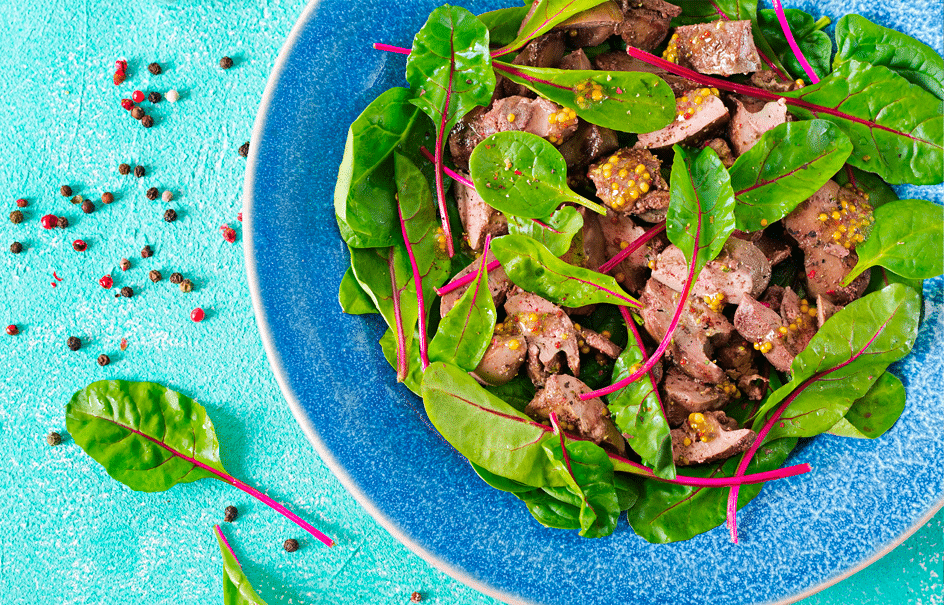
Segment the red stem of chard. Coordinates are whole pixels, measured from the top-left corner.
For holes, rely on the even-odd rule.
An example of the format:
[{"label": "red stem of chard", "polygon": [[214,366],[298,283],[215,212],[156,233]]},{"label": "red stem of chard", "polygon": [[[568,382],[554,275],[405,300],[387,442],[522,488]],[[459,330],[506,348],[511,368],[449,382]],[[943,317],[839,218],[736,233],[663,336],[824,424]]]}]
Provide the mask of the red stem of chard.
[{"label": "red stem of chard", "polygon": [[[477,270],[455,280],[436,290],[440,296],[459,288],[477,279],[478,275],[478,271]],[[500,261],[495,260],[488,263],[486,266],[486,271],[492,271],[496,269],[500,266]]]},{"label": "red stem of chard", "polygon": [[664,221],[649,229],[641,236],[635,240],[628,246],[598,268],[598,272],[606,274],[626,258],[645,244],[654,237],[665,230],[666,226]]},{"label": "red stem of chard", "polygon": [[214,525],[214,529],[217,535],[221,541],[237,563],[241,568],[241,564],[238,559],[234,551],[228,542],[219,525]]},{"label": "red stem of chard", "polygon": [[[456,181],[459,182],[468,187],[474,189],[474,183],[464,176],[452,170],[448,166],[443,166],[443,171],[449,176]],[[425,146],[421,146],[420,150],[427,159],[431,162],[435,162],[435,157]]]},{"label": "red stem of chard", "polygon": [[388,254],[388,265],[391,279],[392,297],[394,309],[394,315],[395,331],[397,342],[397,374],[398,382],[404,381],[408,374],[408,364],[405,333],[403,325],[399,293],[396,278],[394,263],[394,252],[392,247]]},{"label": "red stem of chard", "polygon": [[[633,335],[638,346],[641,351],[644,357],[646,353],[645,345],[630,313],[627,307],[619,306],[620,312],[629,329]],[[665,408],[660,395],[658,387],[658,383],[652,371],[648,371],[647,375],[650,381],[653,393],[660,407],[663,417],[665,417]],[[640,406],[644,403],[641,400]]]},{"label": "red stem of chard", "polygon": [[377,50],[399,54],[407,55],[411,54],[411,50],[406,48],[398,47],[382,43],[374,43],[373,48]]},{"label": "red stem of chard", "polygon": [[814,84],[818,83],[819,79],[815,72],[796,42],[787,20],[785,13],[780,0],[772,0],[780,25],[790,47],[810,81]]},{"label": "red stem of chard", "polygon": [[[406,227],[406,223],[403,216],[402,207],[398,197],[397,202],[398,213],[401,225],[401,230],[410,262],[413,275],[418,305],[418,316],[419,344],[422,369],[425,370],[430,364],[428,353],[428,345],[426,323],[427,320],[423,292],[422,278],[413,252],[413,248],[408,235]],[[395,289],[396,285],[394,282],[393,286]]]}]

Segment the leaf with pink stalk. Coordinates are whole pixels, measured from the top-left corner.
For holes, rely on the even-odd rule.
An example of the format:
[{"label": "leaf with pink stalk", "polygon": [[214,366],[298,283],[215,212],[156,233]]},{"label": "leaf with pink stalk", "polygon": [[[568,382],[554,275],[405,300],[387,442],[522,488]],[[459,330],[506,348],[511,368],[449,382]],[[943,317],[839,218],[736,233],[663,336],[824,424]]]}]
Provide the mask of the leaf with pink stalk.
[{"label": "leaf with pink stalk", "polygon": [[214,525],[214,532],[219,544],[223,560],[223,569],[224,573],[223,582],[224,605],[266,605],[265,601],[258,595],[249,582],[233,550],[229,544],[219,525]]}]

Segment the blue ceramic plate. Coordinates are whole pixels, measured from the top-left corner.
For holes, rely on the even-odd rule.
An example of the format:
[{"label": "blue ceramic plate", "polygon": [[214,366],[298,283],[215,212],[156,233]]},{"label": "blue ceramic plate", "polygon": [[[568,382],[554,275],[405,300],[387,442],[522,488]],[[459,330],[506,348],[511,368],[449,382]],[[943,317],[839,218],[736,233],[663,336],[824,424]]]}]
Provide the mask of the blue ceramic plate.
[{"label": "blue ceramic plate", "polygon": [[[323,0],[310,4],[289,37],[269,81],[255,126],[245,186],[247,265],[256,315],[272,368],[297,419],[318,452],[355,497],[391,533],[432,564],[473,587],[511,603],[669,603],[674,604],[791,602],[854,573],[899,543],[944,504],[944,440],[940,439],[944,325],[941,279],[925,283],[925,320],[913,354],[894,369],[908,387],[908,407],[896,426],[879,440],[867,441],[821,436],[800,445],[789,463],[811,462],[814,473],[770,484],[739,516],[742,542],[735,547],[722,527],[683,543],[652,546],[636,536],[623,519],[612,537],[595,541],[540,526],[516,498],[485,486],[465,461],[421,421],[422,402],[396,383],[377,343],[384,330],[380,318],[342,315],[335,295],[349,259],[334,222],[332,195],[348,125],[379,92],[403,84],[405,57],[371,50],[375,40],[407,47],[437,1]],[[834,19],[851,11],[918,37],[941,51],[942,19],[939,1],[879,3],[861,0],[787,3]],[[941,200],[941,187],[903,189],[902,196]],[[473,13],[498,8],[499,1],[466,2]]]}]

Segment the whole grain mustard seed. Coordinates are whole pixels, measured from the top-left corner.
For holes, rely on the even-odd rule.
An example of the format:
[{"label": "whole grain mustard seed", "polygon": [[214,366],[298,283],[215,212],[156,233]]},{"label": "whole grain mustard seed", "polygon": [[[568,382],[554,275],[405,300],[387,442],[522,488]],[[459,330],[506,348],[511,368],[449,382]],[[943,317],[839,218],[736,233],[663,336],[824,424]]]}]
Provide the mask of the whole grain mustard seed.
[{"label": "whole grain mustard seed", "polygon": [[140,255],[141,253],[142,258],[148,258],[152,256],[153,256],[153,252],[150,246],[149,245],[145,245],[142,249]]},{"label": "whole grain mustard seed", "polygon": [[81,204],[84,200],[83,196],[79,195],[76,195],[71,198],[71,203],[76,205]]},{"label": "whole grain mustard seed", "polygon": [[174,222],[177,218],[177,212],[173,209],[167,209],[164,214],[164,220],[167,222]]},{"label": "whole grain mustard seed", "polygon": [[225,56],[220,59],[219,64],[220,68],[225,70],[229,69],[233,67],[234,63],[233,59],[228,56]]},{"label": "whole grain mustard seed", "polygon": [[299,548],[299,544],[297,540],[293,539],[286,539],[283,544],[283,549],[288,552],[296,552]]},{"label": "whole grain mustard seed", "polygon": [[47,434],[46,439],[46,443],[50,446],[57,446],[62,443],[62,439],[61,435],[57,432],[54,431]]},{"label": "whole grain mustard seed", "polygon": [[22,223],[24,219],[24,215],[22,211],[18,210],[15,210],[10,213],[9,218],[10,222],[14,224],[18,224]]},{"label": "whole grain mustard seed", "polygon": [[146,173],[146,171],[144,167],[140,165],[136,165],[133,172],[135,177],[139,178],[143,177]]},{"label": "whole grain mustard seed", "polygon": [[102,366],[102,367],[106,366],[110,364],[110,357],[106,354],[100,354],[97,359],[98,365]]},{"label": "whole grain mustard seed", "polygon": [[126,286],[121,288],[120,292],[121,296],[125,297],[126,298],[131,298],[134,294],[133,290],[130,286]]},{"label": "whole grain mustard seed", "polygon": [[73,191],[71,187],[68,185],[62,185],[60,188],[60,194],[64,197],[69,197],[73,195]]},{"label": "whole grain mustard seed", "polygon": [[193,290],[193,284],[191,280],[187,279],[183,279],[179,284],[179,288],[181,292],[188,293]]},{"label": "whole grain mustard seed", "polygon": [[159,194],[159,190],[155,187],[151,187],[146,190],[145,196],[150,200],[155,200]]},{"label": "whole grain mustard seed", "polygon": [[147,128],[151,128],[154,124],[154,119],[150,115],[146,115],[141,119],[141,123],[143,127]]},{"label": "whole grain mustard seed", "polygon": [[184,278],[181,274],[177,272],[173,272],[170,277],[169,280],[172,284],[181,284]]},{"label": "whole grain mustard seed", "polygon": [[72,351],[76,351],[80,350],[82,345],[81,341],[78,337],[74,336],[70,336],[67,340],[67,347]]},{"label": "whole grain mustard seed", "polygon": [[150,280],[155,283],[156,283],[162,280],[162,274],[157,270],[151,270],[148,275]]},{"label": "whole grain mustard seed", "polygon": [[114,201],[114,197],[113,193],[109,192],[104,192],[101,197],[101,200],[103,204],[110,204]]},{"label": "whole grain mustard seed", "polygon": [[123,175],[127,175],[131,172],[131,168],[129,164],[125,163],[120,163],[118,169],[119,174]]},{"label": "whole grain mustard seed", "polygon": [[17,254],[21,253],[23,249],[23,245],[19,242],[15,241],[10,245],[10,249],[11,253]]},{"label": "whole grain mustard seed", "polygon": [[147,69],[150,73],[154,75],[159,75],[162,73],[162,69],[159,63],[153,62],[148,65]]}]

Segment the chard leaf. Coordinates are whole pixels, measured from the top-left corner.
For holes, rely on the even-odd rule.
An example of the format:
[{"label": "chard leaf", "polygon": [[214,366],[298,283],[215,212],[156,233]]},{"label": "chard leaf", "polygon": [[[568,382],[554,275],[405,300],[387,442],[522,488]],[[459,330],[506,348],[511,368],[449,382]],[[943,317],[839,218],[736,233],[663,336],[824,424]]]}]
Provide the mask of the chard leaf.
[{"label": "chard leaf", "polygon": [[[421,387],[423,378],[423,371],[419,349],[418,331],[413,330],[413,334],[407,339],[408,345],[406,353],[408,371],[406,375],[400,382],[416,395],[422,397]],[[384,333],[379,341],[384,357],[393,369],[397,370],[397,337],[395,331],[391,328]]]},{"label": "chard leaf", "polygon": [[867,200],[873,209],[892,201],[900,199],[892,188],[883,180],[874,174],[862,171],[847,164],[846,170],[839,171],[833,178],[839,185],[844,186],[850,183],[868,196]]},{"label": "chard leaf", "polygon": [[218,526],[215,526],[215,533],[221,550],[223,562],[223,585],[224,605],[266,605],[265,601],[258,595],[251,585]]},{"label": "chard leaf", "polygon": [[923,292],[923,280],[911,279],[905,278],[890,271],[882,267],[876,267],[871,272],[870,282],[866,290],[866,294],[878,291],[892,284],[898,283],[909,287],[919,294],[919,297]]},{"label": "chard leaf", "polygon": [[[528,492],[515,493],[515,495],[525,503],[533,517],[540,523],[549,528],[570,530],[582,528],[580,520],[581,508],[572,502],[573,498],[564,488],[539,488]],[[560,499],[561,495],[568,500]]]},{"label": "chard leaf", "polygon": [[575,193],[568,187],[566,161],[554,145],[542,138],[530,133],[518,131],[506,131],[491,135],[475,147],[469,161],[471,176],[477,192],[487,204],[507,215],[540,219],[548,216],[563,203],[570,202],[585,206],[603,215],[607,214],[605,208]]},{"label": "chard leaf", "polygon": [[789,104],[790,112],[803,119],[819,118],[833,122],[850,138],[854,149],[847,163],[864,170],[875,173],[892,184],[932,185],[944,181],[944,119],[941,100],[885,67],[850,60],[837,66],[833,73],[817,83],[783,95],[796,100]]},{"label": "chard leaf", "polygon": [[689,263],[694,260],[696,276],[705,264],[717,257],[735,226],[735,200],[730,177],[714,150],[706,147],[695,157],[680,146],[676,145],[670,183],[671,197],[666,219],[666,232],[670,241],[683,251]]},{"label": "chard leaf", "polygon": [[528,236],[547,247],[553,255],[560,257],[569,249],[574,236],[582,230],[583,224],[583,218],[573,206],[563,206],[552,214],[549,218],[537,223],[535,219],[525,219],[512,215],[506,215],[510,234]]},{"label": "chard leaf", "polygon": [[876,209],[874,213],[875,220],[869,237],[855,248],[859,261],[842,282],[847,284],[869,267],[882,266],[903,277],[913,279],[925,279],[944,274],[944,207],[929,201],[912,199],[891,202]]},{"label": "chard leaf", "polygon": [[[530,89],[542,97],[575,111],[579,117],[590,123],[624,132],[637,133],[653,132],[666,126],[675,119],[675,97],[670,87],[658,76],[644,72],[612,72],[588,70],[565,70],[496,63],[495,67],[507,78]],[[591,82],[602,86],[602,98],[594,101],[591,96]]]},{"label": "chard leaf", "polygon": [[623,290],[613,277],[571,265],[554,256],[546,247],[527,236],[519,235],[507,235],[492,241],[492,250],[511,281],[522,288],[546,299],[555,304],[570,307],[576,307],[599,303],[608,303],[638,307],[639,303]]},{"label": "chard leaf", "polygon": [[535,490],[534,487],[497,475],[470,461],[469,463],[478,476],[487,484],[495,489],[515,494],[529,492]]},{"label": "chard leaf", "polygon": [[565,484],[559,488],[545,488],[545,492],[559,494],[566,503],[569,499],[568,495],[574,498],[567,503],[579,507],[580,536],[594,538],[604,537],[613,533],[620,512],[619,501],[614,483],[613,465],[604,449],[591,441],[573,441],[566,443],[567,458],[559,440],[543,442],[542,446],[550,462],[550,466],[563,478]]},{"label": "chard leaf", "polygon": [[504,46],[514,41],[521,26],[530,9],[528,5],[504,8],[480,14],[476,17],[487,27],[489,34],[489,41],[491,45]]},{"label": "chard leaf", "polygon": [[536,389],[534,385],[525,373],[520,373],[510,381],[502,385],[484,385],[484,388],[492,394],[498,397],[519,411],[523,412],[526,407],[534,397],[536,393]]},{"label": "chard leaf", "polygon": [[391,245],[399,231],[395,201],[396,190],[392,152],[411,136],[415,126],[426,123],[420,111],[408,102],[412,92],[405,88],[392,88],[383,93],[370,103],[350,127],[334,195],[335,213],[342,237],[349,246],[357,248],[382,247]]},{"label": "chard leaf", "polygon": [[494,53],[495,58],[519,49],[535,38],[540,36],[572,17],[605,2],[607,0],[537,0],[528,11],[516,37],[509,43]]},{"label": "chard leaf", "polygon": [[783,123],[765,133],[753,147],[738,158],[730,169],[731,181],[737,201],[735,209],[736,228],[743,231],[756,231],[783,218],[799,204],[820,189],[826,181],[840,170],[852,152],[852,144],[839,127],[824,119]]},{"label": "chard leaf", "polygon": [[[785,9],[784,13],[795,41],[818,77],[822,78],[829,74],[832,54],[832,42],[827,34],[820,30],[831,22],[827,17],[817,21],[809,14],[799,9]],[[792,77],[806,79],[807,75],[790,47],[774,9],[762,9],[758,11],[757,20],[759,27],[772,49],[776,57]]]},{"label": "chard leaf", "polygon": [[865,396],[855,401],[844,417],[829,430],[830,434],[847,437],[873,439],[882,435],[892,427],[903,412],[906,402],[906,392],[900,379],[887,371],[878,379]]},{"label": "chard leaf", "polygon": [[929,46],[909,36],[873,23],[859,15],[850,14],[838,19],[835,32],[838,49],[834,62],[837,66],[850,60],[855,60],[888,67],[912,83],[922,87],[940,99],[944,99],[944,59]]},{"label": "chard leaf", "polygon": [[916,337],[920,314],[920,298],[914,290],[900,284],[893,285],[854,301],[831,317],[816,334],[805,349],[796,356],[791,366],[792,380],[772,394],[757,415],[752,428],[759,431],[775,409],[791,397],[789,405],[766,438],[773,441],[783,437],[809,437],[827,431],[845,415],[854,401],[862,397],[884,372],[889,364],[902,358],[909,353]]},{"label": "chard leaf", "polygon": [[[686,540],[712,529],[725,521],[728,490],[711,488],[683,486],[650,480],[640,481],[639,496],[635,504],[627,513],[628,520],[635,532],[650,543],[665,543]],[[761,472],[775,469],[782,465],[796,444],[797,439],[782,439],[762,445],[748,467],[748,472]],[[739,458],[733,458],[724,462],[706,466],[689,467],[686,471],[688,476],[705,477],[734,477]],[[739,509],[759,494],[764,484],[741,485],[737,505]]]},{"label": "chard leaf", "polygon": [[350,266],[348,267],[341,281],[339,289],[339,301],[343,312],[354,315],[377,313],[377,309],[370,297],[357,281]]}]

